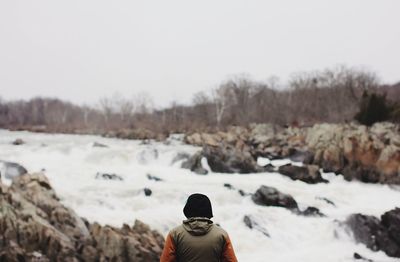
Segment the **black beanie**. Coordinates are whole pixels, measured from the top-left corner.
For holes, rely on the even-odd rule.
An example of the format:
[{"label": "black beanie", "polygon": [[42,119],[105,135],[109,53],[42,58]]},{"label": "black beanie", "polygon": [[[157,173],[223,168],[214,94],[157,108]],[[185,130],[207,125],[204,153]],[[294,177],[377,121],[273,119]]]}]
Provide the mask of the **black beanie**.
[{"label": "black beanie", "polygon": [[211,202],[207,196],[202,194],[197,193],[195,194],[190,195],[183,210],[184,215],[188,218],[195,217],[205,217],[209,218],[209,219],[213,217],[212,210]]}]

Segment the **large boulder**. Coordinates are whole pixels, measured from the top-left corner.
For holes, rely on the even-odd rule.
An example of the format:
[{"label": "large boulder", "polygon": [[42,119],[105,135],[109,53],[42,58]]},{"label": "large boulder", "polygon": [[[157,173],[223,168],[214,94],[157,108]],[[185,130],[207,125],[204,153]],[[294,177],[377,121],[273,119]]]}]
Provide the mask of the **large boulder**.
[{"label": "large boulder", "polygon": [[239,173],[244,174],[249,173],[264,172],[267,170],[262,167],[257,165],[257,163],[249,151],[244,150],[240,150],[234,147],[227,145],[217,147],[211,147],[207,146],[203,148],[203,156],[207,158],[208,164],[213,172],[226,173]]},{"label": "large boulder", "polygon": [[43,174],[32,174],[18,177],[14,179],[12,185],[8,187],[0,183],[0,258],[9,261],[158,261],[164,240],[161,235],[139,222],[136,222],[134,227],[125,226],[121,229],[95,224],[92,225],[78,216],[75,212],[61,204],[56,194]]},{"label": "large boulder", "polygon": [[360,214],[353,214],[347,218],[346,223],[352,231],[356,241],[364,244],[372,250],[376,251],[383,250],[388,256],[400,258],[400,208],[396,208],[381,215],[381,220],[373,216],[369,216]]},{"label": "large boulder", "polygon": [[273,206],[282,207],[293,210],[297,210],[298,209],[298,205],[295,199],[291,196],[287,194],[282,193],[278,190],[276,188],[263,185],[252,195],[252,199],[254,203],[259,205],[266,206]]},{"label": "large boulder", "polygon": [[299,166],[295,166],[290,164],[287,164],[279,167],[278,172],[283,175],[290,177],[293,180],[300,180],[307,183],[312,184],[323,182],[325,183],[329,181],[323,179],[320,172],[319,171],[319,167],[314,165]]}]

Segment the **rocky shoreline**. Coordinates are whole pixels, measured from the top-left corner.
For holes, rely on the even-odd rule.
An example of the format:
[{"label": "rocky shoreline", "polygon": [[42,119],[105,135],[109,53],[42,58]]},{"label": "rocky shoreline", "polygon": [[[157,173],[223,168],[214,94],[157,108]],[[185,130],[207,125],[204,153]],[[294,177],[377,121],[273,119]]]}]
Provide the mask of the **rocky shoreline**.
[{"label": "rocky shoreline", "polygon": [[[276,159],[289,158],[303,163],[308,169],[318,167],[325,171],[343,175],[346,180],[358,180],[369,183],[400,184],[400,126],[390,123],[378,123],[369,128],[365,126],[353,124],[322,124],[301,128],[282,128],[277,126],[266,124],[253,125],[248,128],[238,127],[232,128],[226,132],[206,133],[193,133],[185,136],[185,142],[192,145],[201,146],[202,150],[199,154],[207,159],[210,167],[214,172],[231,173],[245,173],[264,172],[274,169],[270,166],[260,167],[257,163],[257,158],[262,157],[270,159]],[[279,172],[285,175],[288,172]]]}]

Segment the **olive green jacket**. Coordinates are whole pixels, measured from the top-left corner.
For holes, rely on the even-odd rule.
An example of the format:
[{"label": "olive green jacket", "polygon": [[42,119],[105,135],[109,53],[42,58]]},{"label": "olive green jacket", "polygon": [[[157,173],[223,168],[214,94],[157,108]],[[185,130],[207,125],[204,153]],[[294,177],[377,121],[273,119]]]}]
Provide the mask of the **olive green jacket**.
[{"label": "olive green jacket", "polygon": [[227,232],[220,227],[216,225],[208,218],[196,217],[183,221],[183,224],[175,228],[168,234],[162,255],[160,261],[163,262],[237,262],[235,254]]}]

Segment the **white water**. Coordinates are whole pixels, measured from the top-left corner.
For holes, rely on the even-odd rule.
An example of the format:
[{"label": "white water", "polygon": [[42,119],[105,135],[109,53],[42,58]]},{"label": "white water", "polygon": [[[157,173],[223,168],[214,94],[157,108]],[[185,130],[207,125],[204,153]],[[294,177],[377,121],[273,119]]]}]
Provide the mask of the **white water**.
[{"label": "white water", "polygon": [[[244,175],[220,174],[212,173],[203,177],[180,168],[180,163],[170,164],[178,152],[195,153],[199,148],[182,144],[178,141],[172,139],[170,145],[153,142],[147,146],[138,141],[118,140],[92,136],[35,134],[27,132],[11,132],[0,129],[0,159],[20,163],[32,173],[45,169],[45,173],[64,204],[72,208],[82,217],[105,224],[120,226],[124,223],[132,224],[135,219],[139,219],[166,235],[168,230],[179,224],[184,218],[182,209],[186,199],[191,193],[200,192],[207,194],[213,203],[214,221],[220,224],[230,235],[239,261],[302,261],[306,262],[335,261],[353,261],[353,253],[357,252],[366,257],[380,262],[397,260],[388,257],[382,252],[374,252],[355,242],[337,221],[342,221],[350,214],[359,212],[365,214],[379,216],[386,211],[400,205],[400,190],[386,186],[343,181],[342,177],[331,174],[323,174],[331,183],[311,185],[298,181],[293,181],[286,177],[275,173],[265,173]],[[298,216],[283,208],[258,206],[253,203],[249,196],[241,197],[238,192],[224,188],[223,183],[229,183],[239,189],[253,193],[262,185],[272,186],[293,196],[302,208],[314,205],[328,217],[320,218]],[[250,215],[271,234],[269,239],[260,232],[247,228],[243,222],[244,215]],[[96,172],[114,173],[124,178],[124,181],[115,181],[95,180]],[[17,138],[21,138],[27,143],[19,146],[10,145]],[[162,182],[147,180],[147,174],[163,178]],[[146,197],[143,192],[144,186],[149,188],[154,192],[150,197]],[[317,197],[326,197],[336,203],[335,207]],[[94,142],[106,144],[108,148],[92,147]],[[277,161],[272,164],[282,164],[286,161]]]}]

